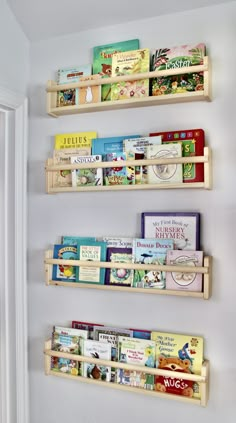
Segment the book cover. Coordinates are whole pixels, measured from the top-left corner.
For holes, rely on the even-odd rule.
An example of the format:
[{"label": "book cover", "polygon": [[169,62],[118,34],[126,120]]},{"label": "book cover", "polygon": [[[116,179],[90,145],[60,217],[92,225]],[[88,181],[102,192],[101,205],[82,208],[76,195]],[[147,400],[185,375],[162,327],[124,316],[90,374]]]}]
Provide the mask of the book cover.
[{"label": "book cover", "polygon": [[[112,56],[112,77],[126,75],[133,75],[133,74],[149,72],[150,68],[150,49],[141,49],[125,52],[117,53]],[[130,81],[125,81],[117,83],[112,84],[111,89],[111,100],[122,100],[136,98],[145,97],[149,96],[149,79],[142,79],[144,80]]]},{"label": "book cover", "polygon": [[126,153],[120,152],[116,153],[108,153],[106,156],[106,161],[109,162],[114,161],[114,166],[115,167],[106,168],[104,172],[104,184],[107,185],[131,185],[135,183],[135,167],[133,166],[126,166],[122,167],[115,165],[116,161],[126,161],[127,159]]},{"label": "book cover", "polygon": [[[181,395],[191,397],[200,398],[200,387],[197,382],[189,381],[184,379],[184,374],[191,373],[200,375],[203,361],[203,338],[198,336],[184,335],[160,332],[153,331],[151,337],[151,339],[156,343],[156,368],[173,371],[173,377],[155,376],[155,390],[172,394]],[[174,378],[174,373],[175,371],[183,373],[183,378]]]},{"label": "book cover", "polygon": [[105,282],[106,285],[130,286],[132,285],[133,279],[133,273],[134,273],[132,269],[125,269],[125,263],[132,263],[132,248],[121,248],[107,247],[107,261],[117,263],[124,263],[124,269],[116,269],[114,268],[110,269],[106,269]]},{"label": "book cover", "polygon": [[[95,86],[81,87],[79,90],[79,104],[86,104],[97,103],[101,101],[101,85],[93,85]],[[96,75],[92,75],[86,76],[80,78],[80,82],[84,82],[93,80],[97,80],[101,78],[101,75],[97,74]]]},{"label": "book cover", "polygon": [[92,139],[97,137],[97,132],[92,131],[88,132],[76,132],[72,133],[56,134],[54,138],[54,146],[55,150],[59,150],[67,148],[91,148],[92,146]]},{"label": "book cover", "polygon": [[[85,147],[83,148],[68,148],[60,150],[54,150],[53,155],[53,164],[58,165],[62,164],[62,165],[71,163],[71,157],[78,156],[87,156],[91,154],[91,147]],[[56,172],[52,172],[52,186],[55,187],[71,187],[72,185],[71,172],[70,170],[63,170],[63,169]]]},{"label": "book cover", "polygon": [[[147,167],[147,180],[149,184],[159,184],[166,183],[164,184],[173,183],[183,183],[183,168],[182,164],[172,164],[167,164],[151,165]],[[182,149],[180,144],[166,144],[164,145],[154,145],[146,147],[146,158],[149,159],[177,158],[182,157]]]},{"label": "book cover", "polygon": [[96,238],[94,237],[85,237],[67,236],[62,236],[62,244],[71,245],[75,245],[77,248],[77,243],[81,241],[86,241],[84,242],[91,241],[96,241]]},{"label": "book cover", "polygon": [[94,137],[92,141],[92,154],[101,154],[104,162],[106,155],[110,153],[114,153],[123,152],[123,140],[127,138],[137,138],[140,136],[138,135],[124,135],[122,136],[110,137],[102,138],[98,138]]},{"label": "book cover", "polygon": [[94,339],[94,328],[95,326],[97,327],[95,328],[104,326],[105,325],[95,323],[79,321],[72,321],[72,328],[85,330],[88,331],[88,339]]},{"label": "book cover", "polygon": [[[106,243],[97,241],[89,241],[87,242],[79,241],[77,245],[77,259],[83,261],[106,261]],[[92,267],[88,266],[76,266],[76,281],[83,283],[87,283],[104,284],[105,276],[105,268],[98,268]]]},{"label": "book cover", "polygon": [[167,265],[184,266],[191,266],[192,270],[192,273],[187,273],[175,271],[176,272],[166,272],[166,289],[173,290],[180,290],[191,291],[202,292],[203,275],[199,273],[194,273],[194,267],[202,266],[203,262],[203,251],[184,251],[175,250],[171,251],[167,251]]},{"label": "book cover", "polygon": [[[75,282],[76,280],[76,271],[75,266],[60,264],[58,265],[53,265],[52,278],[53,280],[58,281]],[[55,244],[53,250],[53,258],[55,259],[70,260],[76,260],[77,258],[77,247],[73,245],[71,245]]]},{"label": "book cover", "polygon": [[[186,130],[172,131],[166,132],[162,132],[150,133],[150,136],[158,136],[158,135],[162,137],[162,143],[180,143],[182,146],[182,157],[195,156],[203,156],[204,154],[205,137],[204,130],[200,129],[188,129]],[[204,163],[193,164],[195,163],[187,163],[183,165],[183,183],[198,182],[204,182]]]},{"label": "book cover", "polygon": [[[139,39],[134,39],[132,40],[128,40],[111,44],[109,44],[93,47],[93,74],[100,74],[103,78],[107,78],[111,77],[112,65],[112,58],[113,54],[120,52],[134,50],[139,49]],[[109,101],[111,98],[111,84],[106,84],[102,86],[101,97],[103,101]]]},{"label": "book cover", "polygon": [[[92,68],[91,64],[68,68],[62,68],[57,71],[57,84],[67,84],[72,83],[79,82],[81,77],[84,75],[90,75],[92,72]],[[79,91],[78,87],[77,89],[71,89],[58,91],[57,96],[57,107],[79,104]]]},{"label": "book cover", "polygon": [[172,239],[174,242],[174,249],[179,250],[200,250],[200,213],[196,212],[143,212],[141,215],[141,223],[142,237],[145,238]]},{"label": "book cover", "polygon": [[[154,239],[147,239],[135,238],[133,242],[133,263],[144,264],[166,265],[166,259],[168,249],[173,249],[173,245],[174,245],[172,240]],[[133,283],[133,287],[138,288],[148,288],[165,289],[166,285],[166,272],[157,270],[156,271],[147,269],[145,270],[135,270],[134,273]]]},{"label": "book cover", "polygon": [[107,248],[113,247],[116,248],[132,248],[133,244],[133,238],[121,237],[108,237],[106,236],[102,238],[102,241],[106,242]]},{"label": "book cover", "polygon": [[118,356],[119,362],[128,363],[138,365],[140,365],[140,372],[131,370],[117,369],[117,383],[133,386],[145,389],[154,390],[154,376],[147,373],[147,369],[144,367],[149,367],[153,368],[155,364],[155,342],[151,340],[147,340],[143,339],[122,337],[118,336]]},{"label": "book cover", "polygon": [[131,328],[131,329],[133,332],[133,336],[134,338],[150,340],[151,338],[151,332],[150,330],[146,330],[138,329]]},{"label": "book cover", "polygon": [[[206,52],[205,44],[200,43],[195,45],[185,45],[169,48],[162,48],[154,50],[151,55],[151,71],[160,70],[165,70],[186,67],[203,64],[203,60]],[[194,91],[203,90],[204,88],[204,76],[202,71],[197,73],[185,73],[178,75],[155,78],[151,79],[152,95],[155,96],[167,94],[175,94]]]},{"label": "book cover", "polygon": [[[92,340],[85,340],[83,343],[83,355],[87,357],[91,357],[100,359],[111,360],[111,343],[103,343],[98,341]],[[84,362],[82,366],[83,371],[82,372],[83,376],[88,378],[110,382],[111,378],[111,368],[105,366],[94,364],[90,364]]]},{"label": "book cover", "polygon": [[[103,173],[102,168],[85,168],[83,169],[76,169],[71,171],[72,187],[89,186],[99,186],[103,185]],[[102,155],[90,155],[88,156],[81,156],[71,157],[71,164],[90,164],[97,163],[102,161]]]},{"label": "book cover", "polygon": [[[159,134],[159,136],[134,138],[135,139],[125,139],[123,142],[123,150],[127,155],[127,160],[142,160],[146,158],[145,154],[147,146],[152,145],[157,145],[161,144],[162,138]],[[147,166],[135,166],[135,184],[147,183]]]}]

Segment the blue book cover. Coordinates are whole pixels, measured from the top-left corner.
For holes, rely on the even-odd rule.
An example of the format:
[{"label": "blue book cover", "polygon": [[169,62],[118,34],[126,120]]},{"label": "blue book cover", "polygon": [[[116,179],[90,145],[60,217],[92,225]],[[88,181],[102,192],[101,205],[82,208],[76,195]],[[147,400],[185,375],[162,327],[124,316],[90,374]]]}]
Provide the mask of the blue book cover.
[{"label": "blue book cover", "polygon": [[92,155],[102,155],[102,159],[104,160],[107,154],[112,153],[123,152],[123,140],[128,138],[130,139],[134,138],[138,138],[141,136],[137,135],[123,135],[121,136],[110,137],[102,138],[96,138],[92,139]]},{"label": "blue book cover", "polygon": [[[106,261],[106,243],[101,241],[79,241],[77,244],[77,259],[83,261]],[[105,274],[105,268],[98,268],[89,266],[89,262],[87,266],[80,266],[76,267],[76,281],[82,283],[104,284]]]},{"label": "blue book cover", "polygon": [[[53,265],[52,278],[53,280],[71,282],[75,282],[76,280],[76,270],[75,266],[63,264],[58,264],[60,265]],[[55,246],[54,244],[53,254],[53,258],[57,259],[68,260],[76,260],[77,258],[77,247],[74,245],[70,245],[56,244]]]},{"label": "blue book cover", "polygon": [[86,237],[68,236],[62,236],[62,244],[71,245],[75,245],[77,248],[77,243],[81,241],[86,241],[84,242],[91,241],[96,241],[96,238],[94,237]]}]

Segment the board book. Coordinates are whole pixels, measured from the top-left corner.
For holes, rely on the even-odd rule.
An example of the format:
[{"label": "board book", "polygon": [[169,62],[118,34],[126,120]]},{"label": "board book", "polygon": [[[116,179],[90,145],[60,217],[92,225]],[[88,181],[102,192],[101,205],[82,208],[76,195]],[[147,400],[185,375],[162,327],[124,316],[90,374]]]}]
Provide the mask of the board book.
[{"label": "board book", "polygon": [[[52,275],[52,279],[56,281],[73,282],[77,281],[76,280],[76,273],[75,266],[65,264],[61,264],[57,265],[53,265]],[[77,247],[73,245],[71,245],[55,244],[53,250],[53,258],[55,259],[70,260],[76,260],[77,258]]]},{"label": "board book", "polygon": [[72,133],[56,134],[54,138],[54,146],[55,150],[58,150],[68,148],[91,148],[92,146],[92,139],[97,137],[97,132],[91,131],[89,132],[76,132]]},{"label": "board book", "polygon": [[132,263],[132,248],[121,248],[107,247],[107,261],[117,263],[124,263],[124,269],[118,269],[114,268],[110,269],[106,269],[105,282],[106,285],[130,286],[132,285],[133,279],[133,273],[134,273],[132,269],[125,269],[125,263]]},{"label": "board book", "polygon": [[122,136],[108,137],[102,138],[98,138],[94,137],[92,141],[92,154],[101,154],[103,159],[104,162],[106,158],[106,155],[110,153],[114,153],[123,152],[123,140],[127,138],[137,138],[140,136],[138,135],[124,135]]},{"label": "board book", "polygon": [[[82,169],[76,169],[71,171],[72,187],[91,186],[99,186],[103,185],[103,173],[102,168],[84,168]],[[87,165],[102,162],[102,155],[90,155],[88,156],[77,156],[71,157],[71,164],[85,164]]]},{"label": "board book", "polygon": [[106,168],[104,174],[104,184],[107,185],[131,185],[135,184],[135,167],[133,166],[128,166],[120,167],[120,165],[117,166],[116,163],[118,161],[126,161],[127,157],[126,153],[122,152],[117,152],[119,153],[108,153],[106,156],[106,161],[109,162],[114,162],[114,167]]},{"label": "board book", "polygon": [[[111,344],[97,341],[93,340],[85,340],[83,343],[83,355],[87,357],[91,357],[100,359],[111,360]],[[110,382],[111,378],[111,369],[110,367],[94,364],[89,364],[89,359],[87,363],[83,362],[82,368],[82,372],[83,376],[88,378]]]},{"label": "board book", "polygon": [[[79,82],[81,77],[84,75],[90,75],[92,72],[92,67],[89,63],[88,65],[84,65],[68,68],[62,68],[57,71],[57,84],[68,84],[72,83]],[[63,89],[57,92],[57,107],[59,107],[79,104],[79,88],[74,88],[70,89],[64,90]]]},{"label": "board book", "polygon": [[[147,182],[150,184],[158,184],[179,183],[183,183],[183,169],[182,164],[176,164],[166,164],[152,165],[148,166],[147,175]],[[167,159],[178,158],[182,157],[182,150],[181,145],[177,144],[167,144],[163,145],[154,145],[146,147],[146,159]]]},{"label": "board book", "polygon": [[[106,261],[106,243],[97,241],[86,241],[88,242],[79,241],[77,245],[77,259],[83,261]],[[76,281],[81,283],[85,283],[104,284],[105,276],[105,268],[99,268],[87,266],[76,266]]]},{"label": "board book", "polygon": [[[79,90],[79,104],[86,104],[97,103],[101,101],[101,85],[92,85],[94,86],[82,87]],[[80,78],[80,82],[84,82],[88,81],[97,80],[101,78],[102,77],[98,74],[94,75],[85,76]]]},{"label": "board book", "polygon": [[185,266],[191,266],[192,272],[190,273],[178,272],[178,269],[174,272],[167,272],[166,277],[166,289],[173,290],[182,290],[189,291],[202,292],[203,275],[199,273],[194,273],[194,268],[197,267],[202,266],[203,262],[203,251],[184,251],[174,250],[172,251],[167,251],[167,258],[166,265]]},{"label": "board book", "polygon": [[[91,154],[91,147],[85,147],[83,148],[68,148],[60,150],[54,150],[53,155],[53,164],[56,165],[63,165],[70,164],[71,162],[71,157],[83,156],[87,156]],[[62,169],[62,170],[52,172],[52,183],[53,187],[72,187],[71,171]]]}]

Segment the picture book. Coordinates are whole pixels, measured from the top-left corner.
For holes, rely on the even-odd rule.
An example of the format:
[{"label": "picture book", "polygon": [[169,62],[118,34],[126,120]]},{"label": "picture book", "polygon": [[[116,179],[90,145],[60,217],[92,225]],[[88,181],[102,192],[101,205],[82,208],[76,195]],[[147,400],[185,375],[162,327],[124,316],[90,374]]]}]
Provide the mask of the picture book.
[{"label": "picture book", "polygon": [[138,135],[124,135],[122,136],[110,137],[102,138],[98,138],[94,137],[92,141],[92,154],[101,154],[104,162],[106,155],[110,153],[114,153],[123,152],[123,140],[127,138],[137,138],[140,136]]},{"label": "picture book", "polygon": [[[200,43],[195,45],[186,45],[169,48],[162,48],[154,50],[151,55],[151,71],[161,70],[165,70],[188,67],[203,64],[203,60],[206,52],[205,44]],[[187,92],[203,90],[204,88],[204,79],[203,72],[191,73],[186,73],[178,75],[155,78],[153,78],[151,82],[152,88],[152,95],[155,96],[167,94],[175,94]]]},{"label": "picture book", "polygon": [[132,263],[132,248],[121,248],[107,247],[107,261],[118,263],[124,263],[124,269],[116,269],[114,268],[110,269],[106,269],[105,282],[106,285],[114,285],[127,286],[131,286],[133,281],[133,273],[134,273],[132,269],[125,269],[125,263]]},{"label": "picture book", "polygon": [[88,331],[88,339],[94,339],[94,328],[96,325],[96,329],[98,327],[102,327],[103,325],[95,323],[86,322],[78,321],[72,321],[72,328],[85,330]]},{"label": "picture book", "polygon": [[131,329],[133,332],[133,336],[134,338],[150,340],[151,338],[151,332],[150,330],[146,330],[138,329],[131,328]]},{"label": "picture book", "polygon": [[141,215],[141,223],[142,237],[145,238],[172,239],[174,242],[174,249],[179,250],[200,250],[200,213],[194,212],[143,212]]},{"label": "picture book", "polygon": [[57,92],[57,107],[73,106],[77,104],[78,104],[78,99],[76,91],[76,89],[64,89],[66,90],[61,90]]},{"label": "picture book", "polygon": [[[147,167],[147,180],[149,184],[174,183],[183,183],[183,168],[182,164],[176,164],[167,164],[151,165]],[[156,159],[177,158],[182,157],[182,149],[180,144],[164,144],[160,145],[154,145],[146,147],[146,159]]]},{"label": "picture book", "polygon": [[[78,156],[87,156],[91,154],[91,147],[85,147],[83,148],[68,148],[60,150],[54,150],[53,157],[53,164],[58,165],[62,164],[62,165],[71,163],[71,157]],[[61,169],[61,170],[53,172],[52,173],[52,177],[53,181],[52,183],[53,187],[71,187],[72,185],[71,172],[70,170]]]},{"label": "picture book", "polygon": [[56,134],[54,138],[54,146],[55,150],[58,150],[68,148],[91,148],[92,146],[92,139],[97,137],[97,132],[91,131],[89,132],[78,132],[72,133]]},{"label": "picture book", "polygon": [[184,251],[174,250],[172,251],[167,251],[167,265],[184,266],[191,266],[192,271],[191,273],[177,272],[179,271],[171,272],[167,272],[166,277],[166,289],[173,290],[180,290],[202,292],[203,275],[199,273],[194,273],[194,267],[202,266],[203,262],[203,251]]},{"label": "picture book", "polygon": [[140,371],[117,369],[117,383],[133,386],[140,388],[152,390],[154,389],[154,376],[147,373],[146,367],[150,367],[153,368],[155,364],[155,342],[151,340],[147,340],[143,339],[122,337],[118,336],[118,356],[119,362],[128,363],[138,365],[140,365]]},{"label": "picture book", "polygon": [[[79,241],[77,245],[77,259],[83,261],[106,261],[106,243],[97,241]],[[87,266],[76,266],[76,281],[83,283],[87,283],[104,284],[105,276],[105,268],[93,267]]]},{"label": "picture book", "polygon": [[[111,77],[112,65],[112,58],[113,54],[120,52],[134,50],[139,49],[139,39],[134,39],[132,40],[128,40],[111,44],[108,44],[94,47],[93,52],[93,74],[100,74],[102,78],[107,78]],[[101,95],[102,101],[109,101],[111,98],[111,84],[106,84],[102,86]]]},{"label": "picture book", "polygon": [[113,247],[116,248],[132,248],[133,242],[133,238],[119,237],[108,237],[106,236],[102,238],[102,241],[106,242],[107,248]]},{"label": "picture book", "polygon": [[104,184],[107,185],[133,185],[135,182],[135,170],[134,166],[126,166],[122,167],[116,165],[117,160],[118,161],[126,161],[127,159],[126,153],[120,152],[116,153],[108,153],[106,156],[106,161],[109,162],[114,162],[114,167],[106,168],[104,172]]},{"label": "picture book", "polygon": [[[151,133],[150,136],[162,136],[162,143],[180,143],[182,146],[182,157],[195,156],[203,156],[204,154],[205,137],[203,129],[188,129],[186,130],[173,131],[167,132],[163,132]],[[195,163],[187,163],[183,165],[183,183],[196,182],[204,182],[204,163],[193,164]]]},{"label": "picture book", "polygon": [[[123,142],[123,150],[127,155],[127,160],[141,160],[145,159],[146,147],[150,145],[157,145],[161,144],[162,139],[160,135],[159,136],[134,138],[132,139],[125,139]],[[147,183],[147,166],[135,166],[135,184]]]},{"label": "picture book", "polygon": [[[111,360],[111,343],[105,343],[93,340],[85,340],[83,343],[83,355],[89,358],[90,357],[94,358],[107,360]],[[82,366],[83,371],[82,372],[83,376],[88,378],[110,382],[111,378],[111,367],[104,366],[97,364],[90,364],[84,362]]]},{"label": "picture book", "polygon": [[155,390],[172,394],[182,395],[190,397],[200,398],[200,388],[198,382],[189,381],[184,379],[184,374],[187,374],[191,373],[200,375],[203,361],[203,338],[198,336],[191,336],[159,332],[152,332],[151,338],[156,344],[156,368],[183,373],[183,378],[179,379],[179,378],[160,376],[155,376]]},{"label": "picture book", "polygon": [[[81,169],[75,169],[71,171],[72,187],[89,186],[96,186],[103,185],[103,173],[102,168],[83,168]],[[91,164],[98,163],[102,161],[102,155],[90,155],[88,156],[81,156],[71,157],[71,164]]]},{"label": "picture book", "polygon": [[[150,49],[140,49],[126,52],[122,52],[114,54],[112,58],[112,77],[126,75],[131,75],[141,73],[149,72],[150,68]],[[149,96],[149,79],[141,79],[143,80],[129,81],[125,81],[119,82],[112,84],[111,89],[111,100],[123,100],[135,98],[145,97]]]},{"label": "picture book", "polygon": [[96,238],[94,237],[85,237],[67,236],[62,236],[62,244],[73,245],[75,245],[77,248],[77,243],[80,241],[86,241],[84,242],[91,241],[96,241]]},{"label": "picture book", "polygon": [[[133,263],[144,264],[165,265],[166,261],[167,251],[173,249],[173,245],[174,245],[172,240],[154,239],[147,239],[135,238],[133,242]],[[166,285],[166,274],[164,271],[154,270],[148,270],[134,269],[133,287],[138,288],[150,288],[165,289]]]},{"label": "picture book", "polygon": [[[71,282],[75,282],[76,280],[76,273],[75,266],[64,264],[60,264],[58,265],[53,265],[52,278],[53,280],[58,281]],[[53,258],[55,259],[68,260],[76,260],[77,258],[77,247],[73,245],[71,245],[55,244],[53,250]]]},{"label": "picture book", "polygon": [[[94,86],[82,87],[79,90],[79,104],[86,104],[97,103],[101,101],[101,85],[92,85]],[[97,74],[96,75],[92,75],[86,76],[80,78],[80,82],[84,82],[88,81],[97,80],[101,78],[101,75]]]},{"label": "picture book", "polygon": [[[85,65],[69,68],[62,68],[57,71],[57,84],[68,84],[72,83],[79,82],[81,77],[84,75],[91,75],[92,68],[90,64],[87,65]],[[57,96],[57,107],[79,104],[79,89],[74,89],[70,89],[58,91]]]}]

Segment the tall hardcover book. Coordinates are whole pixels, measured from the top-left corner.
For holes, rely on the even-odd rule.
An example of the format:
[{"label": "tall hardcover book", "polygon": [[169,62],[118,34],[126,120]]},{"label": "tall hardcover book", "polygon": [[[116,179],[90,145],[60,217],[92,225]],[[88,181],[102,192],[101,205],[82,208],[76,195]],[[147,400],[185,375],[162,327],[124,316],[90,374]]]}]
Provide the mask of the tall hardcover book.
[{"label": "tall hardcover book", "polygon": [[202,266],[203,262],[203,251],[182,251],[174,250],[172,251],[167,251],[167,265],[184,266],[190,266],[193,271],[189,273],[181,272],[176,269],[176,271],[166,273],[166,289],[173,290],[179,290],[190,291],[201,292],[202,290],[203,275],[194,271],[196,267]]},{"label": "tall hardcover book", "polygon": [[[91,64],[69,68],[62,68],[57,71],[57,84],[68,84],[72,83],[79,82],[81,77],[84,75],[90,75],[92,70]],[[65,90],[62,89],[57,92],[57,107],[76,105],[79,104],[79,88],[74,88]]]},{"label": "tall hardcover book", "polygon": [[[97,241],[79,241],[77,245],[77,259],[83,261],[106,261],[106,243]],[[88,266],[76,266],[76,281],[83,283],[104,284],[105,274],[105,269],[103,268],[90,267],[88,262]]]},{"label": "tall hardcover book", "polygon": [[[183,171],[182,164],[177,164],[174,163],[170,164],[161,164],[149,165],[147,168],[147,182],[150,184],[158,184],[179,183],[183,183]],[[177,144],[167,144],[163,145],[154,145],[146,147],[146,159],[169,159],[178,158],[182,157],[182,150],[181,145]]]},{"label": "tall hardcover book", "polygon": [[[73,282],[77,281],[76,280],[76,273],[75,266],[65,264],[61,264],[55,265],[54,263],[52,273],[52,279],[56,281]],[[55,259],[68,260],[76,260],[77,256],[77,247],[73,245],[71,245],[55,244],[53,250],[53,258]]]},{"label": "tall hardcover book", "polygon": [[133,281],[133,269],[125,269],[125,263],[132,263],[132,248],[120,248],[108,247],[107,250],[107,261],[118,263],[124,263],[124,268],[120,269],[113,268],[111,269],[106,269],[105,284],[108,285],[131,286]]},{"label": "tall hardcover book", "polygon": [[97,137],[97,132],[91,131],[87,131],[89,132],[78,132],[70,133],[56,134],[54,138],[54,146],[55,150],[57,150],[69,148],[91,148],[92,146],[92,139]]},{"label": "tall hardcover book", "polygon": [[[133,50],[139,49],[139,39],[134,39],[132,40],[128,40],[111,44],[109,44],[93,47],[93,74],[100,74],[103,78],[107,78],[111,77],[112,61],[112,57],[115,53]],[[106,84],[102,86],[101,93],[101,97],[102,101],[109,101],[111,98],[111,84]]]},{"label": "tall hardcover book", "polygon": [[[71,171],[72,187],[89,186],[99,186],[103,185],[103,173],[102,168],[91,168],[87,168],[79,169],[75,169]],[[71,157],[71,164],[87,164],[89,167],[89,164],[98,163],[102,161],[102,155],[90,155],[88,156],[76,156]]]},{"label": "tall hardcover book", "polygon": [[[54,150],[53,157],[53,164],[58,165],[62,164],[63,165],[72,163],[71,162],[71,157],[83,156],[87,156],[91,154],[91,147],[86,147],[82,148],[68,148],[60,150]],[[63,169],[56,172],[52,172],[53,183],[53,187],[71,187],[72,185],[71,172],[72,171]]]}]

